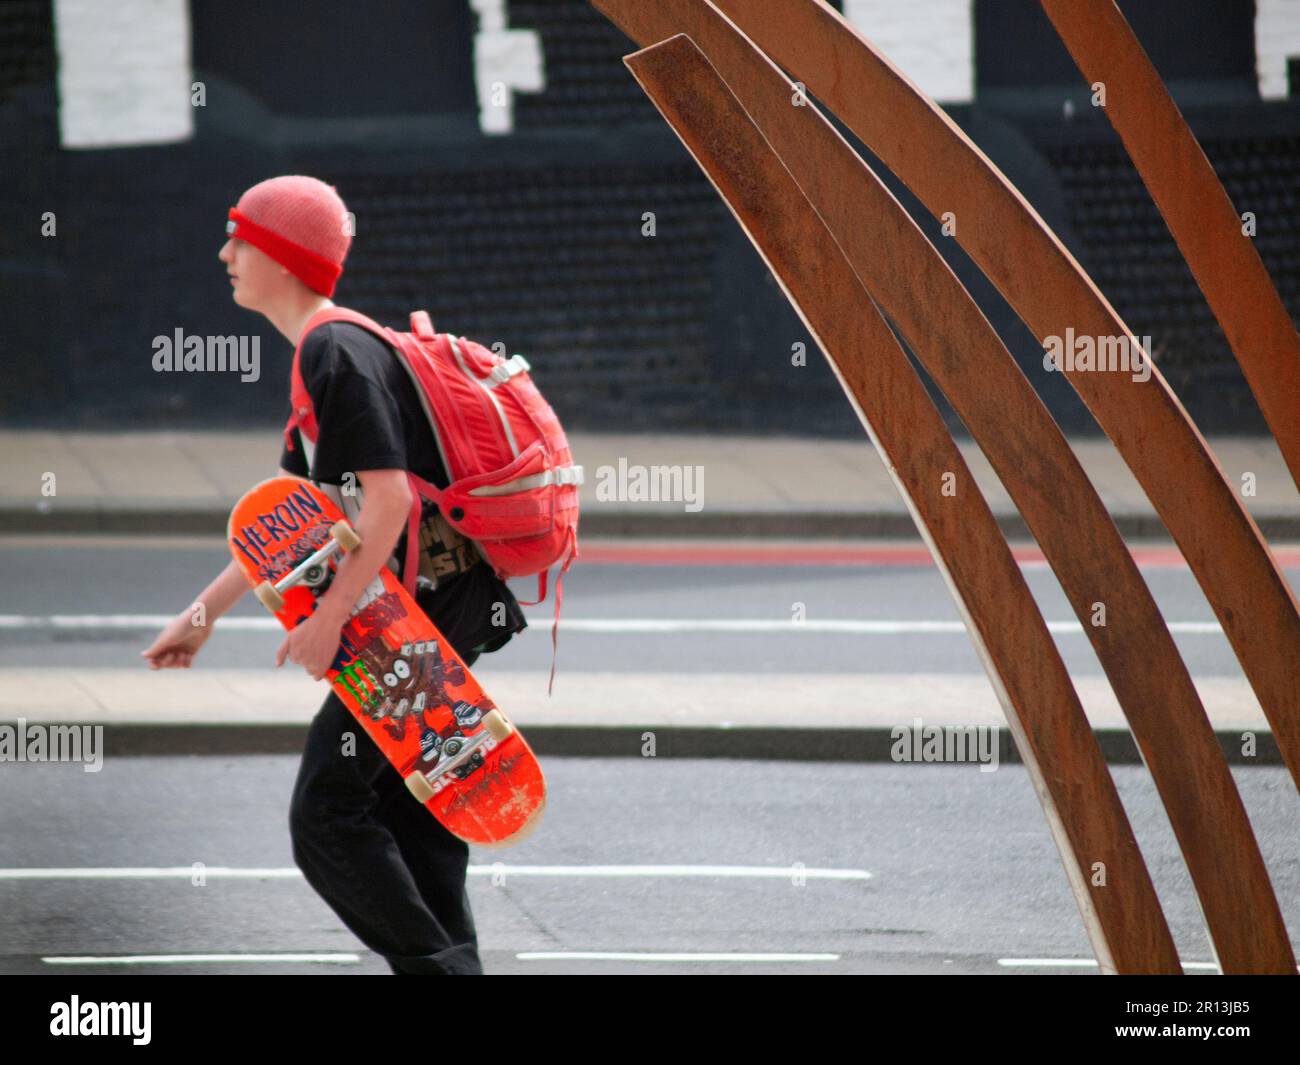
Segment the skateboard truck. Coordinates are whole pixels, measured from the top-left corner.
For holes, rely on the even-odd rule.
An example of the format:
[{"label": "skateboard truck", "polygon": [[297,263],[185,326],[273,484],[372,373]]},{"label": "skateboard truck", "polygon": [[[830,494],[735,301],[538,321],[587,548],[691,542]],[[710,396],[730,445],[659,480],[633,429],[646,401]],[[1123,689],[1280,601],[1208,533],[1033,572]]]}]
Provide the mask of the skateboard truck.
[{"label": "skateboard truck", "polygon": [[278,613],[285,609],[284,592],[300,583],[313,587],[320,585],[328,575],[327,563],[337,553],[346,553],[359,549],[362,541],[347,521],[339,521],[330,528],[329,538],[323,546],[305,559],[296,567],[274,584],[266,580],[254,588],[255,597],[272,613]]},{"label": "skateboard truck", "polygon": [[413,795],[422,803],[428,802],[436,794],[432,782],[467,763],[489,738],[500,741],[510,736],[514,730],[510,722],[498,710],[493,709],[482,717],[483,730],[473,736],[450,757],[440,763],[428,773],[417,769],[405,778],[405,783]]}]

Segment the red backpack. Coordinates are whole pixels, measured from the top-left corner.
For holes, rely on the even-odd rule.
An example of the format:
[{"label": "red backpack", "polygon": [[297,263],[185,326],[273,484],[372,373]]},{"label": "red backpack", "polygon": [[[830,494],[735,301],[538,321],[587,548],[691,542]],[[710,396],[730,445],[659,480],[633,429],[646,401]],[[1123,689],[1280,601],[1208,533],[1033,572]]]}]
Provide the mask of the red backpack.
[{"label": "red backpack", "polygon": [[563,575],[577,556],[578,487],[583,481],[583,468],[574,464],[560,421],[530,379],[528,362],[519,354],[506,360],[467,338],[435,333],[427,312],[412,312],[410,333],[399,333],[347,308],[331,307],[316,313],[307,323],[294,356],[291,377],[291,415],[283,433],[290,449],[294,427],[314,444],[319,433],[312,402],[302,379],[299,362],[302,342],[315,328],[332,321],[350,322],[368,330],[393,347],[415,387],[450,482],[445,490],[407,471],[413,497],[402,577],[407,592],[414,593],[422,496],[434,500],[447,522],[475,544],[500,579],[539,575],[537,604],[545,600],[548,568],[562,562],[557,578],[551,680],[553,687]]}]

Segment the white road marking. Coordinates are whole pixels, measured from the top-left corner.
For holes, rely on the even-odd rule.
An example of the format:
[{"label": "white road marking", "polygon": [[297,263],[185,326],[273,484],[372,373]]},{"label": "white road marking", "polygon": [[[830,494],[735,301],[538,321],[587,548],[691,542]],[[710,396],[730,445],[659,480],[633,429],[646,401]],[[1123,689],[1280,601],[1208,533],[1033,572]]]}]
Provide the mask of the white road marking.
[{"label": "white road marking", "polygon": [[199,534],[65,533],[48,533],[36,534],[8,533],[0,535],[0,550],[37,548],[46,550],[58,548],[91,549],[174,550],[190,550],[196,548],[216,548],[228,546],[224,536]]},{"label": "white road marking", "polygon": [[40,958],[43,963],[51,965],[128,965],[151,964],[236,963],[302,963],[359,964],[361,959],[360,955],[347,953],[285,953],[281,954],[174,954],[106,956],[50,956]]},{"label": "white road marking", "polygon": [[488,875],[498,871],[504,876],[621,877],[733,877],[787,879],[795,878],[837,880],[866,880],[874,876],[869,871],[860,869],[806,868],[795,865],[775,866],[657,865],[566,866],[537,866],[511,865],[503,863],[499,866],[470,866],[471,874]]},{"label": "white road marking", "polygon": [[[1011,968],[1098,968],[1099,964],[1095,959],[1083,958],[1010,958],[997,960],[999,966]],[[1185,970],[1202,970],[1216,973],[1220,971],[1218,964],[1211,962],[1181,961],[1180,963]]]},{"label": "white road marking", "polygon": [[240,868],[205,866],[182,866],[178,867],[89,867],[8,868],[0,869],[0,880],[51,880],[180,879],[190,880],[200,876],[206,879],[288,879],[301,877],[301,871],[294,867],[282,868]]},{"label": "white road marking", "polygon": [[[565,618],[562,623],[564,631],[620,635],[640,635],[662,633],[721,632],[741,634],[836,634],[886,636],[901,635],[965,635],[965,625],[959,620],[934,621],[915,619],[808,619],[799,623],[788,619],[755,619]],[[0,629],[157,629],[169,623],[176,615],[148,614],[94,615],[30,615],[0,614]],[[281,625],[273,616],[261,617],[224,617],[215,622],[218,631],[281,631]],[[1168,623],[1170,633],[1186,635],[1220,635],[1221,627],[1216,621],[1185,621]],[[1047,622],[1050,632],[1061,635],[1080,635],[1085,630],[1077,620]],[[551,619],[526,614],[529,625],[548,627]]]},{"label": "white road marking", "polygon": [[550,951],[546,952],[516,952],[517,960],[597,960],[630,961],[723,962],[790,962],[835,961],[840,960],[840,955],[827,953],[731,953],[605,952],[579,951],[573,952]]},{"label": "white road marking", "polygon": [[[172,621],[176,615],[130,614],[114,615],[0,615],[0,628],[15,629],[45,628],[54,629],[130,629],[159,627]],[[217,626],[224,629],[281,629],[277,619],[268,616],[264,618],[233,617],[219,619]]]},{"label": "white road marking", "polygon": [[[607,865],[603,866],[545,865],[518,865],[496,863],[488,865],[472,864],[467,869],[471,876],[540,877],[731,877],[781,879],[866,880],[874,876],[868,870],[788,866],[655,865]],[[88,867],[0,868],[0,880],[155,879],[193,879],[197,874],[207,879],[289,879],[302,877],[297,867],[247,868],[208,866],[180,866],[176,867]]]}]

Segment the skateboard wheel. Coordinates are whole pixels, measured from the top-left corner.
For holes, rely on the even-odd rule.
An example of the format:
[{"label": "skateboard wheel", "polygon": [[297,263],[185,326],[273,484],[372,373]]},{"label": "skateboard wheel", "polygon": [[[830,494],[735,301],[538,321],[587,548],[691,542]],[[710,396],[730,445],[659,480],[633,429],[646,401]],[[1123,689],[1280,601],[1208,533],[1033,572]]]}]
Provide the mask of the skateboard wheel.
[{"label": "skateboard wheel", "polygon": [[281,595],[270,582],[263,582],[254,588],[254,593],[257,599],[272,613],[280,613],[285,607],[285,602]]},{"label": "skateboard wheel", "polygon": [[346,554],[361,547],[362,541],[347,521],[339,521],[331,527],[330,534]]},{"label": "skateboard wheel", "polygon": [[435,793],[422,772],[416,770],[405,778],[406,785],[415,798],[423,804],[433,798]]},{"label": "skateboard wheel", "polygon": [[483,724],[493,738],[499,741],[504,740],[514,732],[513,726],[499,711],[494,709],[483,716]]}]

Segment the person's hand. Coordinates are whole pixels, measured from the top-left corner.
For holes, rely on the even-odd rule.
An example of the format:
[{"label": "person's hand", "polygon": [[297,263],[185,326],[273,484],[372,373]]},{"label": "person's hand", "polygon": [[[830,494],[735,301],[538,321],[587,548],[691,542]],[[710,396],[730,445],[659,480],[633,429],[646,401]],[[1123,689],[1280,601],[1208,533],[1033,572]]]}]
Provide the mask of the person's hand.
[{"label": "person's hand", "polygon": [[303,666],[307,673],[317,680],[322,679],[336,656],[340,642],[342,622],[325,613],[318,611],[289,632],[278,652],[276,666],[282,666],[286,659]]},{"label": "person's hand", "polygon": [[150,669],[189,668],[196,654],[211,634],[211,626],[207,624],[195,624],[195,618],[203,615],[187,609],[177,615],[162,631],[151,646],[141,652]]}]

